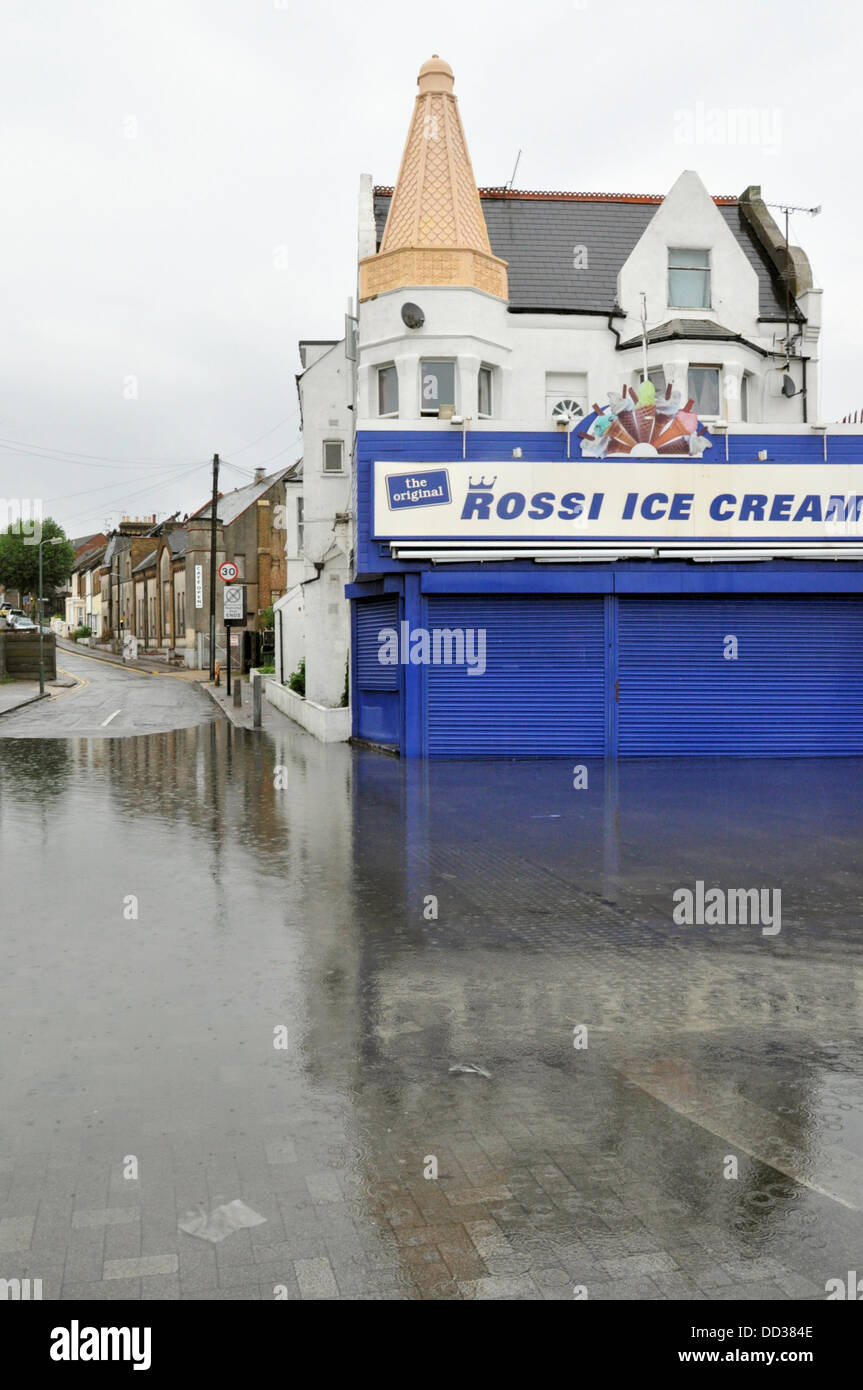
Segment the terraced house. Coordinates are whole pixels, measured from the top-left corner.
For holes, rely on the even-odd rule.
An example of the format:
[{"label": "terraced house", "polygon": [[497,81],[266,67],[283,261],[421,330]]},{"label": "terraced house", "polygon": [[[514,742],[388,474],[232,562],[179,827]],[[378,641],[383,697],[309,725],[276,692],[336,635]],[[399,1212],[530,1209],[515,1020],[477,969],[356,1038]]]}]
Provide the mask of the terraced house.
[{"label": "terraced house", "polygon": [[[211,544],[210,501],[188,517],[172,516],[158,523],[155,516],[123,520],[108,542],[102,563],[103,623],[118,644],[121,632],[133,634],[147,653],[193,667],[207,666],[209,659],[209,583]],[[285,480],[296,464],[267,475],[259,468],[252,483],[219,496],[217,511],[216,565],[227,559],[235,561],[247,597],[246,630],[253,634],[262,624],[264,612],[284,593],[286,577],[285,534]],[[222,581],[217,582],[217,658],[225,661],[225,632],[221,607]]]}]

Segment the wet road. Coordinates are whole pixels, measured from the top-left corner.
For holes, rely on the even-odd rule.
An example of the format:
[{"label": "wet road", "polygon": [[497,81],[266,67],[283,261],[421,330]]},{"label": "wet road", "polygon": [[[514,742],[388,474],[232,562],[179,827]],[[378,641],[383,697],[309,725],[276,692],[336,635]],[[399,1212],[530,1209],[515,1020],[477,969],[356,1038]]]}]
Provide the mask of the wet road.
[{"label": "wet road", "polygon": [[0,738],[42,738],[49,736],[81,735],[91,738],[112,738],[168,731],[209,721],[215,717],[211,703],[194,684],[173,673],[151,674],[113,664],[103,659],[57,649],[58,684],[47,683],[51,699],[5,715],[0,722]]},{"label": "wet road", "polygon": [[[863,1227],[861,762],[588,763],[588,785],[576,790],[568,763],[439,763],[425,768],[339,745],[323,747],[292,726],[256,737],[195,706],[205,723],[140,737],[0,740],[0,905],[4,962],[0,985],[0,1277],[42,1278],[46,1298],[572,1298],[577,1287],[593,1298],[825,1298],[825,1282],[860,1267]],[[781,889],[781,928],[675,924],[672,894],[701,881],[710,886]],[[213,1245],[177,1230],[183,1216],[240,1199],[266,1220]],[[167,678],[138,678],[141,688],[175,691],[178,722],[203,695]],[[488,1072],[450,1073],[460,1063]]]}]

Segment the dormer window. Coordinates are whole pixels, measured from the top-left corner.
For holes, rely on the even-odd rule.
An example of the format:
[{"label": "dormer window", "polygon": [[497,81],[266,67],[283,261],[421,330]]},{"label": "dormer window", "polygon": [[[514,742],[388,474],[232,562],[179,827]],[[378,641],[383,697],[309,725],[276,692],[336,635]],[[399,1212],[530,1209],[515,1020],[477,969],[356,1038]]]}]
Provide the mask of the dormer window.
[{"label": "dormer window", "polygon": [[455,363],[451,360],[423,360],[420,365],[420,412],[422,416],[437,415],[448,406],[450,413],[455,411]]},{"label": "dormer window", "polygon": [[710,253],[706,250],[670,248],[668,254],[668,307],[696,309],[711,308],[710,265]]}]

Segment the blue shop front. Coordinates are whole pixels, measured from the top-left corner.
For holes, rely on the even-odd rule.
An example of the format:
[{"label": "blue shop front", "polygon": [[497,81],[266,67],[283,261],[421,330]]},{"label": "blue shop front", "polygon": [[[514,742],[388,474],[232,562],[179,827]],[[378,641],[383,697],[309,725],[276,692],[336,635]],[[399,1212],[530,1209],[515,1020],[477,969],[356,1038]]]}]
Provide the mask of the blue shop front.
[{"label": "blue shop front", "polygon": [[456,429],[359,431],[357,437],[357,545],[351,599],[353,736],[411,757],[860,756],[863,750],[863,449],[859,432],[802,430],[747,434],[665,426],[669,449],[614,447],[600,413],[579,432],[516,433]]}]

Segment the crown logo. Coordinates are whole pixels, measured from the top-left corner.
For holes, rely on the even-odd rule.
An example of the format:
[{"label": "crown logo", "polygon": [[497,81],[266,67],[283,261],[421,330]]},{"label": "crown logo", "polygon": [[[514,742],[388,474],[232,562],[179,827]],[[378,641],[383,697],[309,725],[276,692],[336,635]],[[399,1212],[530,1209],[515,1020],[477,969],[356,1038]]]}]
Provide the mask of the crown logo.
[{"label": "crown logo", "polygon": [[489,481],[488,481],[483,478],[476,482],[469,476],[469,489],[488,488],[493,487],[497,480],[496,476]]}]

